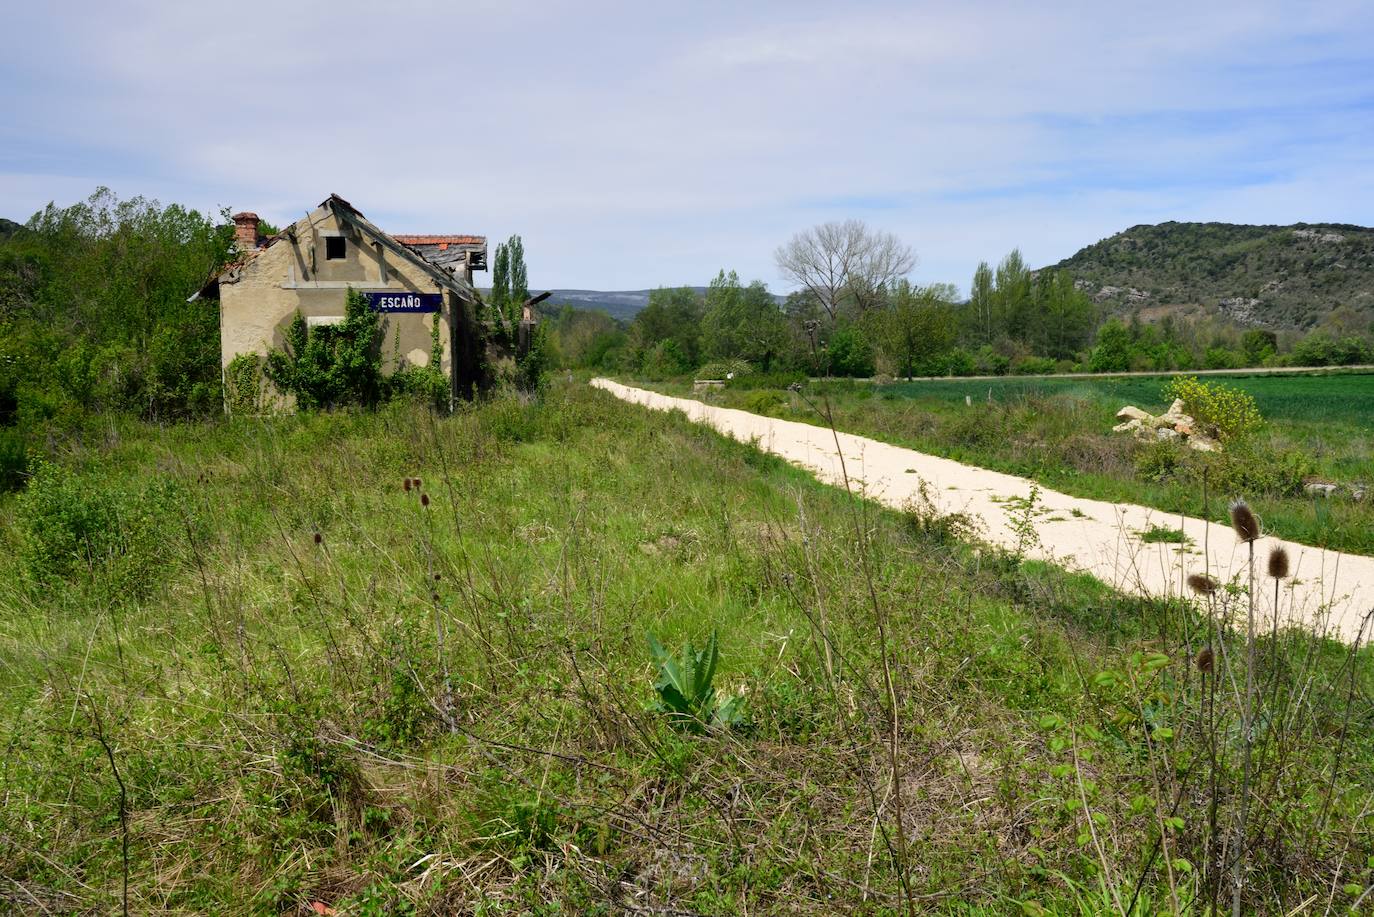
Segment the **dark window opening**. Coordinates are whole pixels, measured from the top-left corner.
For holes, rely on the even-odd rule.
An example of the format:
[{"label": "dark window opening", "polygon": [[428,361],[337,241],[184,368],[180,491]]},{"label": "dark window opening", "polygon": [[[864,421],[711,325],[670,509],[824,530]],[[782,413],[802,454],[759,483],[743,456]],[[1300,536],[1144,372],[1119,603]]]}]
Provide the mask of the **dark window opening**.
[{"label": "dark window opening", "polygon": [[326,248],[326,260],[337,260],[345,258],[345,239],[340,236],[325,236]]}]

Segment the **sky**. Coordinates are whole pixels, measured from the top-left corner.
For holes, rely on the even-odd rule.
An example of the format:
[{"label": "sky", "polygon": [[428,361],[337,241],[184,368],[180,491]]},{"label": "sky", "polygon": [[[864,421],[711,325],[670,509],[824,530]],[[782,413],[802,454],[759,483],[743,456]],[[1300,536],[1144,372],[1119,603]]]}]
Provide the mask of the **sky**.
[{"label": "sky", "polygon": [[521,233],[533,288],[635,289],[707,282],[722,267],[786,293],[772,255],[792,234],[829,220],[857,218],[901,238],[916,251],[915,281],[967,284],[976,265],[1019,247],[1031,265],[1047,265],[1131,225],[1172,220],[1374,223],[1374,1],[1050,3],[730,2],[352,2],[0,2],[7,35],[0,58],[0,215],[21,221],[50,201],[72,204],[101,186],[212,212],[249,209],[282,226],[336,192],[389,232],[484,233],[493,242]]}]

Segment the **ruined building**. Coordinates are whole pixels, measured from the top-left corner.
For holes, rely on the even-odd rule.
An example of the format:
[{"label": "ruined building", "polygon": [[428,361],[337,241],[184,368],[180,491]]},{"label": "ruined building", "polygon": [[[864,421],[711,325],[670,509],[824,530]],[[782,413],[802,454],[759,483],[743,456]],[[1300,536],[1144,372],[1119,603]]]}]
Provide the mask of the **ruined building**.
[{"label": "ruined building", "polygon": [[482,342],[477,323],[478,297],[472,282],[473,270],[486,270],[487,250],[485,237],[468,235],[393,236],[376,227],[348,202],[333,194],[308,215],[269,238],[260,234],[257,214],[246,212],[235,214],[237,257],[193,297],[216,298],[220,303],[222,367],[227,367],[240,354],[264,354],[282,347],[285,332],[298,311],[311,326],[342,322],[348,288],[362,292],[382,318],[382,354],[386,370],[429,365],[436,315],[442,350],[441,369],[451,381],[453,398],[470,397],[479,381]]}]

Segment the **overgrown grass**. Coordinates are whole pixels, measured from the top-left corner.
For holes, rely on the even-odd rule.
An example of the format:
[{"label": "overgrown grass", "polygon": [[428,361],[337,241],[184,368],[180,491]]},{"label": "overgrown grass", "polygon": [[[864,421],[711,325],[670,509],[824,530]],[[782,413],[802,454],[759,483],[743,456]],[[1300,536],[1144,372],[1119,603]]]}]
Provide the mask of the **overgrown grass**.
[{"label": "overgrown grass", "polygon": [[[1232,811],[1239,763],[1230,708],[1198,729],[1203,681],[1191,664],[1208,620],[1198,609],[1121,597],[1091,580],[967,545],[957,523],[860,504],[781,462],[673,416],[646,412],[584,388],[558,388],[533,402],[496,401],[443,421],[415,409],[165,428],[115,423],[102,441],[69,447],[46,515],[13,498],[0,505],[8,543],[0,573],[0,734],[5,742],[0,832],[0,900],[19,912],[117,910],[127,841],[130,913],[296,913],[318,900],[345,913],[1060,914],[1131,913],[1202,912],[1219,836],[1199,813],[1210,798]],[[1262,650],[1291,723],[1253,808],[1246,908],[1283,913],[1305,901],[1347,910],[1370,882],[1370,656],[1284,631]],[[672,647],[718,635],[718,695],[745,697],[740,723],[686,731],[658,709],[648,632]],[[106,503],[157,507],[121,549],[63,565],[16,549],[39,519],[61,518],[71,500]],[[1208,796],[1200,756],[1219,745],[1218,789]],[[147,572],[142,594],[122,588],[129,569]]]},{"label": "overgrown grass", "polygon": [[[1253,394],[1267,423],[1252,440],[1215,455],[1196,453],[1177,443],[1143,443],[1111,431],[1117,410],[1130,403],[1159,414],[1168,407],[1165,397],[1166,378],[952,380],[875,385],[846,381],[810,384],[810,398],[776,390],[751,388],[748,376],[729,388],[700,396],[713,403],[811,423],[823,423],[811,406],[818,392],[827,392],[838,428],[987,468],[1031,477],[1045,485],[1076,496],[1148,505],[1174,514],[1203,515],[1204,476],[1214,497],[1263,496],[1265,503],[1264,524],[1273,534],[1300,542],[1374,555],[1374,375],[1335,374],[1318,376],[1227,376],[1224,382]],[[1332,481],[1343,485],[1333,497],[1314,496],[1303,489],[1308,480]],[[651,387],[680,396],[691,395],[686,385],[662,384]],[[1214,499],[1211,519],[1224,523],[1224,500]],[[1350,486],[1366,491],[1358,500]]]}]

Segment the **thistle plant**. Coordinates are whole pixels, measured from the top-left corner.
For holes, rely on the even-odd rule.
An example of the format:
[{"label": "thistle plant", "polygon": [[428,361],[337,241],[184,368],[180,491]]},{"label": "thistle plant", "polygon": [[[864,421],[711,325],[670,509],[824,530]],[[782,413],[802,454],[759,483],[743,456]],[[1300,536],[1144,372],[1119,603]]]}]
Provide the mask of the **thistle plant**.
[{"label": "thistle plant", "polygon": [[1233,878],[1232,917],[1240,917],[1245,864],[1247,859],[1246,838],[1254,736],[1255,692],[1255,543],[1263,534],[1259,519],[1244,500],[1235,500],[1230,507],[1231,522],[1238,539],[1247,545],[1248,552],[1247,569],[1248,574],[1246,652],[1246,689],[1242,715],[1243,760],[1240,805],[1236,828]]}]

